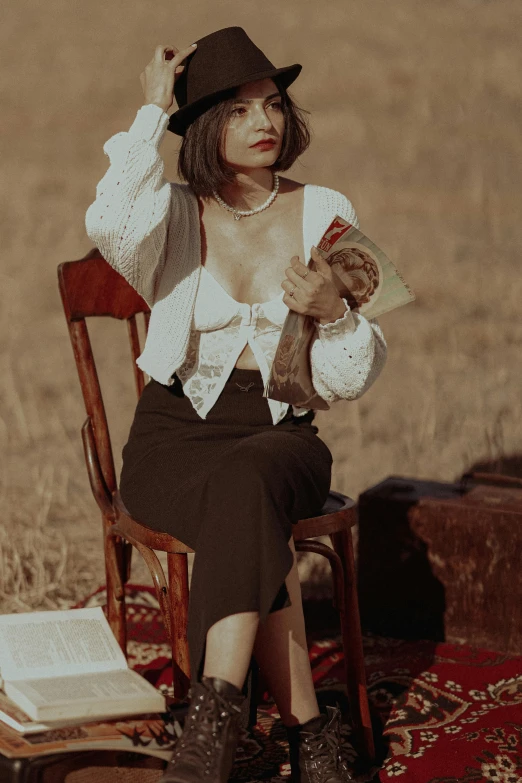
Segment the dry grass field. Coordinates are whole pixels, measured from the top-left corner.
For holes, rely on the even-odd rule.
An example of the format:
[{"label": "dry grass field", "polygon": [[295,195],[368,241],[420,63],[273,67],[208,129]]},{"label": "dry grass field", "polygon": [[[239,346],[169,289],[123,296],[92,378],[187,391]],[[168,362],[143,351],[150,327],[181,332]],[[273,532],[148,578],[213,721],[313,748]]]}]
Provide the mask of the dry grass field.
[{"label": "dry grass field", "polygon": [[[19,0],[4,11],[0,45],[2,110],[0,206],[1,235],[0,388],[1,517],[0,540],[0,611],[69,606],[103,581],[100,519],[87,480],[80,435],[85,413],[57,287],[56,267],[61,261],[79,258],[92,248],[84,228],[84,214],[107,167],[102,145],[115,132],[127,130],[143,100],[139,77],[158,43],[182,46],[220,27],[239,23],[278,65],[300,62],[305,66],[292,94],[311,114],[314,143],[289,176],[339,189],[354,202],[362,227],[395,261],[415,291],[418,301],[382,317],[390,355],[382,377],[360,402],[342,402],[317,417],[320,433],[335,455],[333,487],[354,496],[391,474],[452,480],[478,461],[493,461],[522,454],[521,347],[522,343],[520,251],[522,238],[521,195],[522,58],[519,35],[522,13],[519,0],[439,0],[433,4],[409,0],[333,0],[327,4],[303,0],[253,2],[196,0],[183,4],[146,0],[131,4],[115,0]],[[117,472],[136,401],[124,325],[103,320],[91,328],[111,425]],[[168,132],[161,146],[167,177],[174,180],[179,139]]]}]

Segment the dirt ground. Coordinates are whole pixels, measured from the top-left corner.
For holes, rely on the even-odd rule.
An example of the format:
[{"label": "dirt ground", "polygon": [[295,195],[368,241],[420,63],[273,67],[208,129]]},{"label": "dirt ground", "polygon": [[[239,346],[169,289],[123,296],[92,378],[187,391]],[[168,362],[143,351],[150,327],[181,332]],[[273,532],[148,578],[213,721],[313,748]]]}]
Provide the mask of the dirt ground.
[{"label": "dirt ground", "polygon": [[[362,228],[394,260],[417,294],[417,301],[380,319],[390,348],[387,366],[377,383],[359,402],[340,402],[316,418],[320,433],[334,454],[333,488],[354,496],[391,474],[452,480],[476,463],[522,455],[522,409],[520,355],[522,341],[520,251],[522,57],[519,36],[522,8],[518,0],[440,0],[436,3],[335,0],[327,4],[301,0],[253,2],[195,0],[184,5],[158,0],[132,4],[103,0],[17,0],[4,15],[0,35],[2,115],[0,205],[1,236],[0,421],[1,476],[0,595],[2,612],[69,605],[103,581],[99,514],[88,485],[79,432],[85,413],[57,286],[56,267],[62,261],[80,258],[92,248],[84,228],[84,214],[109,163],[101,147],[110,136],[129,127],[143,101],[139,76],[158,43],[182,46],[222,26],[241,24],[277,66],[301,61],[304,70],[291,91],[298,102],[310,111],[314,142],[289,176],[340,190],[354,203]],[[103,319],[91,327],[111,428],[117,472],[135,404],[132,373],[124,325]],[[168,132],[161,146],[168,178],[174,180],[179,139]]]}]

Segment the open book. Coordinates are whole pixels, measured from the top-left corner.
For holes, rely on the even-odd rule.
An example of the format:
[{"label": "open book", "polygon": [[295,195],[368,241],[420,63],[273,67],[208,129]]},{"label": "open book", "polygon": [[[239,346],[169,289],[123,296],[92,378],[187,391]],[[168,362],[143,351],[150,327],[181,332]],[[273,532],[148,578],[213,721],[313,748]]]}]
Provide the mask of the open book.
[{"label": "open book", "polygon": [[[390,259],[361,231],[337,215],[324,234],[317,248],[320,254],[331,266],[334,281],[340,296],[346,299],[352,311],[371,319],[413,300],[415,296],[407,285]],[[273,360],[270,376],[264,390],[263,396],[309,409],[328,410],[330,405],[313,388],[310,361],[310,350],[312,338],[316,332],[316,323],[313,317],[290,310],[285,320]],[[311,258],[307,266],[315,272],[315,262]]]},{"label": "open book", "polygon": [[[37,734],[44,732],[71,726],[77,726],[86,722],[86,718],[70,719],[72,718],[55,721],[49,721],[45,723],[33,720],[1,690],[0,692],[0,723],[10,727],[20,734],[24,735]],[[97,719],[89,716],[88,720],[93,721]]]},{"label": "open book", "polygon": [[100,607],[8,615],[0,615],[0,672],[4,693],[33,720],[47,723],[68,720],[90,720],[165,711],[165,700],[161,693],[137,673],[130,669],[120,648]]}]

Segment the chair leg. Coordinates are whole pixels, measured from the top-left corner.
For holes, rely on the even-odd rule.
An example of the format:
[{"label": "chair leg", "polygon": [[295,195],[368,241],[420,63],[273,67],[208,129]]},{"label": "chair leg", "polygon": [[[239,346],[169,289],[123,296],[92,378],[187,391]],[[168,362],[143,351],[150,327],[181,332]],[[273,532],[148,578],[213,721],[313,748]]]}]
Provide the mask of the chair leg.
[{"label": "chair leg", "polygon": [[107,609],[108,621],[112,631],[127,659],[127,653],[126,612],[125,601],[125,543],[122,539],[111,534],[110,530],[111,524],[104,520],[105,538],[104,542],[105,554]]},{"label": "chair leg", "polygon": [[168,586],[163,569],[155,551],[134,539],[129,537],[133,545],[141,554],[148,568],[152,578],[167,636],[170,642],[172,636],[170,600]]},{"label": "chair leg", "polygon": [[123,552],[124,558],[125,578],[124,580],[126,584],[131,577],[132,558],[133,546],[129,543],[125,541],[123,544],[124,547]]},{"label": "chair leg", "polygon": [[186,553],[168,553],[167,557],[170,604],[170,617],[172,653],[173,681],[174,698],[176,702],[184,700],[189,690],[191,677],[189,651],[187,635],[188,608],[189,598],[188,567],[188,558]]},{"label": "chair leg", "polygon": [[344,594],[340,609],[340,614],[347,686],[351,714],[356,742],[364,758],[372,764],[375,760],[375,748],[368,699],[361,629],[355,573],[355,566],[351,530],[347,529],[330,535],[333,547],[342,561],[344,573]]},{"label": "chair leg", "polygon": [[257,709],[259,701],[259,696],[258,692],[259,684],[259,676],[258,678],[259,669],[255,658],[252,654],[249,666],[242,689],[245,699],[241,707],[241,714],[239,718],[239,726],[250,733],[257,722]]},{"label": "chair leg", "polygon": [[259,672],[259,667],[254,656],[252,655],[250,666],[246,682],[246,694],[248,697],[248,712],[247,729],[251,731],[257,723],[257,714],[259,699],[259,689],[260,685]]}]

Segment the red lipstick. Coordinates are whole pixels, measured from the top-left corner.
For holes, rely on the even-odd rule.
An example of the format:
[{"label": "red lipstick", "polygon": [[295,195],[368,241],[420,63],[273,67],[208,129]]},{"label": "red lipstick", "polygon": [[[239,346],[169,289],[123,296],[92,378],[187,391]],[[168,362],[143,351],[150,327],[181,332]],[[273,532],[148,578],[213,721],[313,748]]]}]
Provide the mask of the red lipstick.
[{"label": "red lipstick", "polygon": [[255,145],[251,145],[251,148],[263,149],[264,150],[272,149],[275,145],[275,141],[271,140],[262,140]]}]

